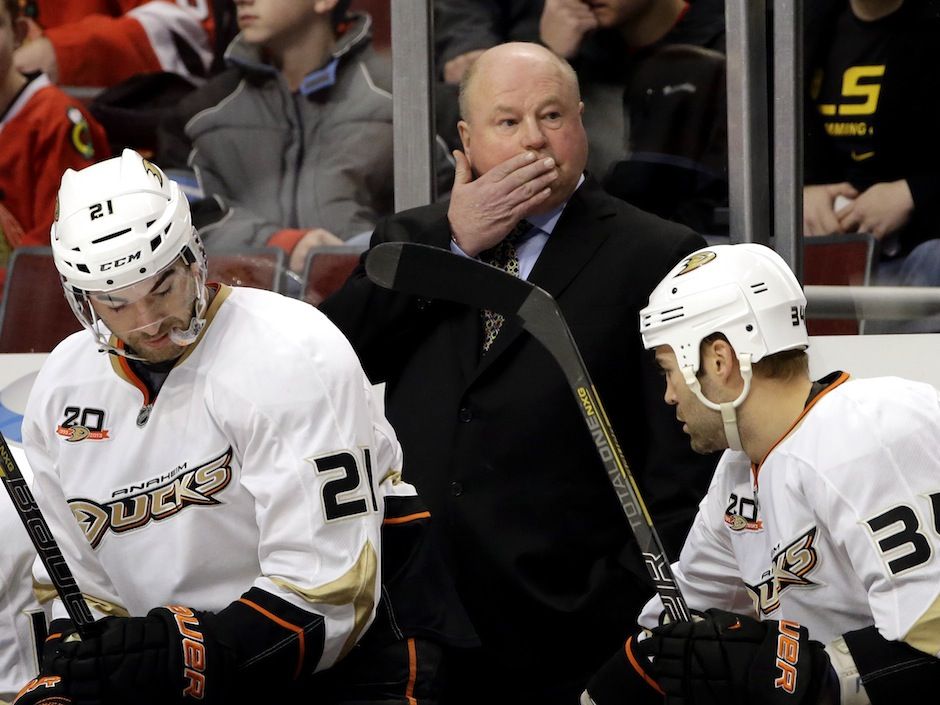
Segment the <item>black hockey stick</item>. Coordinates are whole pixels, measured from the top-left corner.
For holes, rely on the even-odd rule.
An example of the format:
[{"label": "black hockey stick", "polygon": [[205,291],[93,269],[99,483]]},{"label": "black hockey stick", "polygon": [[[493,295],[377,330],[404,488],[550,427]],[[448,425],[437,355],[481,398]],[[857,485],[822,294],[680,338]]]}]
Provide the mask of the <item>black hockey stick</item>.
[{"label": "black hockey stick", "polygon": [[94,619],[43,515],[27,483],[13,457],[5,438],[0,432],[0,477],[21,520],[61,600],[80,637],[85,638],[91,634],[89,628]]},{"label": "black hockey stick", "polygon": [[660,539],[589,375],[576,343],[554,299],[543,289],[478,260],[456,255],[447,250],[413,243],[386,243],[374,247],[367,256],[365,266],[370,279],[382,287],[421,297],[447,300],[521,319],[523,327],[544,346],[560,366],[572,390],[621,505],[639,545],[650,576],[669,616],[672,620],[690,621],[691,615],[676,583]]}]

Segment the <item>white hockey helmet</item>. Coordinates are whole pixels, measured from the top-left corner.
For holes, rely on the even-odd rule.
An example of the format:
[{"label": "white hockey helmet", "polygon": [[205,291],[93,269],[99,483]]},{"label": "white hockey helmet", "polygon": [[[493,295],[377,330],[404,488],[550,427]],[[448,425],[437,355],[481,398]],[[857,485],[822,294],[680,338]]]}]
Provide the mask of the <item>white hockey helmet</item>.
[{"label": "white hockey helmet", "polygon": [[805,321],[805,297],[799,283],[784,260],[771,248],[751,242],[732,245],[717,245],[696,251],[676,265],[651,294],[648,306],[641,311],[641,332],[646,349],[668,344],[676,354],[680,367],[690,366],[693,372],[698,372],[700,342],[713,333],[723,333],[738,354],[747,353],[755,363],[767,355],[787,350],[804,349],[809,345]]},{"label": "white hockey helmet", "polygon": [[[729,420],[735,425],[733,410],[742,404],[750,389],[751,363],[778,352],[808,348],[809,343],[805,320],[806,299],[798,281],[784,260],[772,248],[753,243],[705,247],[691,254],[674,267],[651,294],[648,306],[640,312],[640,325],[643,342],[646,350],[667,344],[673,351],[686,382],[706,406],[723,412],[730,447],[740,450],[736,427],[728,429]],[[740,363],[745,386],[737,401],[725,404],[715,404],[702,396],[696,375],[699,369],[701,341],[714,333],[722,333],[734,349]]]},{"label": "white hockey helmet", "polygon": [[195,266],[196,289],[193,318],[188,330],[170,333],[177,344],[192,344],[204,325],[206,264],[205,250],[192,225],[189,204],[182,190],[157,167],[132,149],[124,149],[121,156],[97,163],[79,171],[68,169],[63,176],[58,194],[55,219],[51,231],[51,243],[55,264],[62,278],[66,296],[80,322],[93,333],[101,346],[120,355],[127,353],[111,346],[87,297],[89,293],[116,292],[152,277],[182,258],[185,263]]}]

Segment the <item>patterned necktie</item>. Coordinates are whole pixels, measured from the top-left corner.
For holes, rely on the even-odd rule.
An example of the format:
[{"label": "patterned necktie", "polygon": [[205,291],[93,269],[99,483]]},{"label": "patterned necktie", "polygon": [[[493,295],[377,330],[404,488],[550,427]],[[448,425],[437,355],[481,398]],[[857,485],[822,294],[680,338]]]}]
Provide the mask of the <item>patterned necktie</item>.
[{"label": "patterned necktie", "polygon": [[[480,254],[480,260],[504,270],[514,276],[519,276],[520,265],[516,250],[516,244],[532,227],[528,221],[522,219],[503,240],[494,247]],[[484,353],[489,350],[504,322],[504,317],[500,314],[487,309],[482,309],[481,314],[483,326],[482,349]]]}]

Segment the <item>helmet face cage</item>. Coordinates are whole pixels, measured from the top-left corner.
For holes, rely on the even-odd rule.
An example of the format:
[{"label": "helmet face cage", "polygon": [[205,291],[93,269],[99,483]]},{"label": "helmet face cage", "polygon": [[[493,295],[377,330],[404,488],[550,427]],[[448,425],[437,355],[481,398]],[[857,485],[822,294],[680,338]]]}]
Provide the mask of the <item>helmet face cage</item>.
[{"label": "helmet face cage", "polygon": [[[104,325],[91,303],[90,293],[63,284],[66,298],[74,314],[85,329],[90,331],[101,349],[105,351],[135,360],[144,360],[123,347],[116,347],[110,343],[111,334]],[[206,294],[207,269],[204,251],[202,257],[190,258],[188,249],[177,258],[186,264],[193,277],[195,289],[193,317],[187,331],[171,331],[170,336],[178,345],[188,345],[194,343],[205,324],[204,315],[209,303]],[[202,251],[201,242],[194,231],[193,235],[198,247]],[[168,266],[175,265],[175,261]]]},{"label": "helmet face cage", "polygon": [[67,170],[62,180],[57,201],[56,218],[51,231],[52,250],[56,266],[61,276],[66,297],[80,323],[91,332],[101,347],[117,354],[135,357],[109,344],[108,337],[87,296],[88,292],[112,292],[152,277],[181,258],[189,265],[195,265],[196,295],[194,306],[195,335],[183,336],[181,344],[193,343],[204,323],[206,266],[205,250],[192,225],[188,202],[179,187],[158,168],[132,150],[126,148],[121,156],[95,164],[80,171]]},{"label": "helmet face cage", "polygon": [[723,333],[739,356],[747,354],[754,363],[768,355],[786,350],[805,349],[808,345],[805,317],[806,299],[797,280],[782,258],[769,247],[752,243],[732,244],[704,248],[687,257],[674,268],[652,292],[648,306],[641,311],[640,322],[644,346],[648,349],[667,344],[675,352],[680,369],[690,368],[693,375],[699,371],[701,342],[711,334]]}]

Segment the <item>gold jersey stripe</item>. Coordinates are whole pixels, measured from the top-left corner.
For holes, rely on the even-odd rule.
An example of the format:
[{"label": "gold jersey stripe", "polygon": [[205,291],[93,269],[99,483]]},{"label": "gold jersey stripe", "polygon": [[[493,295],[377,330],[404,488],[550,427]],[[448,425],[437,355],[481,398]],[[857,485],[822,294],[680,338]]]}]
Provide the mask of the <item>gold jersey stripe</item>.
[{"label": "gold jersey stripe", "polygon": [[[123,607],[109,601],[83,593],[81,594],[90,607],[106,615],[120,617],[129,617],[130,613]],[[54,586],[50,583],[38,583],[33,581],[33,593],[41,605],[50,602],[58,596]]]},{"label": "gold jersey stripe", "polygon": [[903,640],[910,645],[919,650],[936,657],[940,656],[940,597],[938,597],[909,631]]},{"label": "gold jersey stripe", "polygon": [[365,628],[375,606],[375,589],[377,578],[378,564],[377,553],[368,540],[363,547],[356,562],[349,571],[335,580],[313,588],[303,588],[280,578],[271,577],[272,582],[280,587],[296,594],[312,604],[326,604],[335,606],[352,605],[354,610],[354,626],[341,651],[340,658],[344,657],[353,647]]}]

